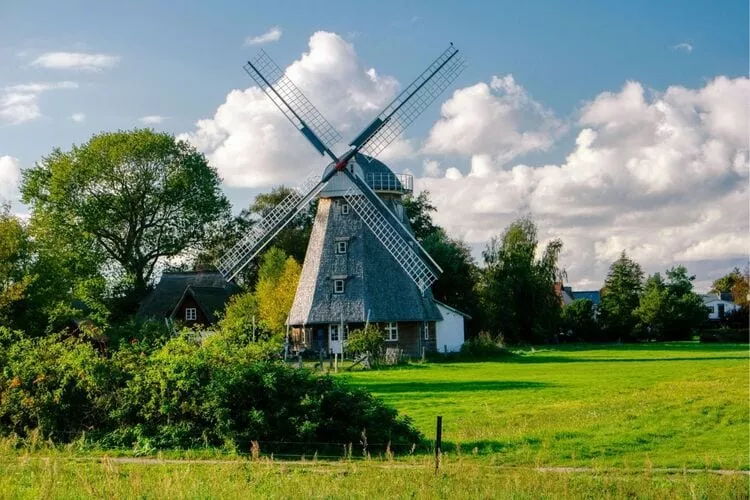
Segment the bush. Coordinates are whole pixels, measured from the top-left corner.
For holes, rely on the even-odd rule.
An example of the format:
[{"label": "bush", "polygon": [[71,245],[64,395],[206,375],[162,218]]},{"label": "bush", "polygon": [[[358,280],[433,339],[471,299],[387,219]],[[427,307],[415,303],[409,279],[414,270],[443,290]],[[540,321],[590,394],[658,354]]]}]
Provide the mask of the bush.
[{"label": "bush", "polygon": [[342,381],[316,375],[269,359],[278,354],[280,345],[274,342],[240,343],[230,334],[218,334],[201,342],[193,336],[183,333],[151,351],[142,350],[138,342],[125,342],[108,358],[82,340],[57,336],[27,339],[9,331],[1,331],[0,342],[10,343],[10,348],[0,354],[0,434],[27,435],[35,431],[59,441],[71,441],[83,432],[103,446],[150,450],[158,448],[209,446],[249,449],[250,441],[260,441],[264,450],[273,451],[273,446],[291,448],[315,447],[314,443],[358,443],[364,431],[369,442],[404,444],[418,442],[422,437],[409,420],[363,390],[349,387]]},{"label": "bush", "polygon": [[384,341],[383,333],[378,327],[373,324],[368,324],[362,329],[358,329],[350,332],[347,344],[347,350],[353,354],[363,354],[370,353],[373,362],[377,362],[383,357]]}]

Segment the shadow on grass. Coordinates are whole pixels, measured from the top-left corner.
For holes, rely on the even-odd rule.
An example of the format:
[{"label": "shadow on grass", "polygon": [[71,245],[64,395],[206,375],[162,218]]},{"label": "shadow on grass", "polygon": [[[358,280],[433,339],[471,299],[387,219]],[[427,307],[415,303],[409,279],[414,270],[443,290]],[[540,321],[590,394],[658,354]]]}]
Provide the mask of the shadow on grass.
[{"label": "shadow on grass", "polygon": [[370,392],[377,393],[438,393],[488,391],[499,391],[546,388],[555,386],[553,384],[536,382],[520,381],[498,381],[476,380],[474,381],[448,382],[416,382],[374,383],[370,382],[363,384]]}]

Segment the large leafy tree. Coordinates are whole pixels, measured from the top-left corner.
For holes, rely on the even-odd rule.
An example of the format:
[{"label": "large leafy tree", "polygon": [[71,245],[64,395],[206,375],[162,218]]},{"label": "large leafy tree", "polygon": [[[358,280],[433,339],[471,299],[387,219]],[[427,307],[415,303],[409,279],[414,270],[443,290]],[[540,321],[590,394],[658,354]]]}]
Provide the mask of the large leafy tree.
[{"label": "large leafy tree", "polygon": [[26,228],[22,225],[21,221],[10,213],[8,206],[1,206],[0,211],[0,325],[13,325],[15,307],[25,296],[29,287],[33,281],[33,277],[30,273],[31,259],[31,243]]},{"label": "large leafy tree", "polygon": [[487,327],[495,334],[503,334],[507,340],[529,343],[546,341],[555,328],[559,315],[560,303],[554,291],[554,283],[564,278],[564,272],[559,268],[558,261],[563,243],[559,240],[550,241],[538,259],[536,255],[539,244],[536,225],[528,216],[513,222],[499,239],[493,237],[483,254],[485,266],[478,287]]},{"label": "large leafy tree", "polygon": [[620,256],[610,267],[602,291],[601,308],[601,323],[606,333],[610,339],[631,339],[637,319],[633,313],[639,305],[640,297],[643,287],[643,272],[640,265],[628,257],[624,250]]},{"label": "large leafy tree", "polygon": [[705,321],[707,312],[700,296],[693,292],[693,281],[695,277],[688,274],[685,266],[678,266],[667,270],[665,281],[658,272],[651,276],[646,280],[639,306],[635,309],[634,314],[638,321],[637,336],[644,340],[682,340],[689,339],[692,332]]},{"label": "large leafy tree", "polygon": [[45,236],[81,240],[91,244],[91,248],[113,272],[123,274],[127,283],[125,290],[127,295],[137,300],[147,289],[158,263],[203,244],[211,227],[220,219],[228,215],[229,204],[221,191],[219,178],[215,170],[209,166],[204,156],[184,141],[176,141],[173,136],[146,129],[96,134],[86,143],[66,151],[56,149],[33,168],[25,171],[22,186],[23,201],[32,206],[32,225]]}]

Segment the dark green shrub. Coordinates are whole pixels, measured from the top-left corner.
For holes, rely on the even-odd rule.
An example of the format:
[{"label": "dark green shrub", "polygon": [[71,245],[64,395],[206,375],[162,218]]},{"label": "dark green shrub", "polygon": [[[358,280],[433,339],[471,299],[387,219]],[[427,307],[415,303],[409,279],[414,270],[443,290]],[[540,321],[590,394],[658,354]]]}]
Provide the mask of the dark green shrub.
[{"label": "dark green shrub", "polygon": [[375,324],[367,324],[364,328],[355,330],[350,332],[347,344],[347,351],[355,355],[369,353],[373,361],[377,363],[383,357],[384,345],[384,338],[383,333]]}]

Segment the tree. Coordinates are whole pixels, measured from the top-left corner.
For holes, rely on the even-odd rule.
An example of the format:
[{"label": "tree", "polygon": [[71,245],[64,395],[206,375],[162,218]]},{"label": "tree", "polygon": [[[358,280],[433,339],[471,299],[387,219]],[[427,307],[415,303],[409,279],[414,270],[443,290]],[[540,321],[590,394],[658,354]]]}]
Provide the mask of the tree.
[{"label": "tree", "polygon": [[712,286],[711,293],[731,293],[733,302],[743,307],[747,307],[748,303],[748,293],[750,293],[750,265],[741,270],[739,267],[736,267],[728,274],[714,281]]},{"label": "tree", "polygon": [[618,259],[611,265],[602,291],[601,310],[601,323],[607,335],[611,339],[625,338],[630,339],[637,321],[633,313],[639,305],[640,295],[643,288],[643,272],[639,264],[628,257],[624,250]]},{"label": "tree", "polygon": [[34,278],[28,273],[31,265],[31,243],[26,229],[18,218],[10,214],[9,206],[0,206],[0,325],[14,325],[14,306],[23,299]]},{"label": "tree", "polygon": [[435,206],[431,204],[430,196],[428,191],[422,191],[415,198],[413,194],[406,195],[403,200],[403,205],[405,210],[413,232],[417,240],[421,242],[436,231],[439,228],[433,223],[431,214],[436,211]]},{"label": "tree", "polygon": [[384,349],[384,333],[374,324],[367,324],[364,328],[353,330],[349,335],[346,348],[349,352],[357,354],[369,354],[374,365],[378,364],[382,357]]},{"label": "tree", "polygon": [[220,180],[215,170],[209,166],[204,156],[184,141],[176,141],[173,136],[146,129],[96,134],[89,141],[66,152],[56,149],[33,168],[24,172],[22,187],[23,201],[32,207],[32,223],[45,229],[51,228],[67,237],[79,237],[89,239],[106,264],[112,265],[127,281],[126,292],[135,302],[145,293],[158,262],[203,244],[210,227],[229,212],[229,203],[221,192]]},{"label": "tree", "polygon": [[264,254],[259,271],[259,277],[255,292],[256,301],[260,318],[271,332],[276,333],[283,332],[288,314],[293,302],[302,268],[292,257],[288,257],[283,250],[274,247]]},{"label": "tree", "polygon": [[559,255],[562,249],[562,242],[556,239],[548,243],[540,258],[535,257],[539,245],[536,226],[529,216],[513,222],[505,231],[500,239],[493,238],[483,253],[485,267],[481,273],[478,290],[487,328],[495,334],[503,334],[507,340],[530,343],[546,341],[554,330],[559,316],[559,301],[554,291],[554,283],[564,278],[564,272],[558,266]]},{"label": "tree", "polygon": [[663,280],[660,274],[656,273],[647,279],[644,288],[644,293],[634,313],[639,322],[636,337],[645,340],[682,340],[689,339],[693,331],[701,325],[706,319],[707,312],[701,298],[692,291],[693,287],[692,282],[695,278],[687,273],[687,269],[683,266],[677,266],[666,271],[667,280]]},{"label": "tree", "polygon": [[566,333],[570,332],[574,338],[589,342],[600,340],[599,326],[595,318],[595,311],[593,302],[589,299],[577,299],[572,302],[564,306],[561,311],[561,329]]}]

